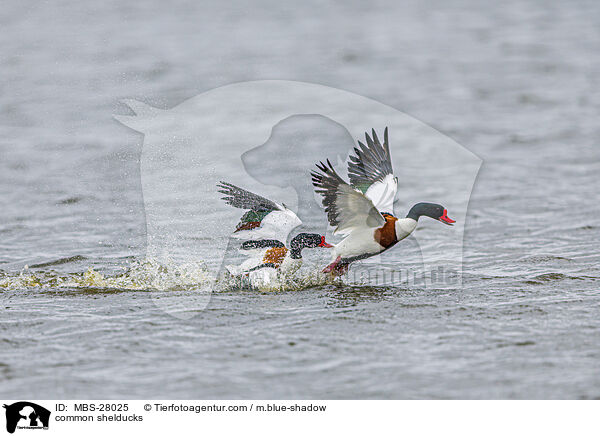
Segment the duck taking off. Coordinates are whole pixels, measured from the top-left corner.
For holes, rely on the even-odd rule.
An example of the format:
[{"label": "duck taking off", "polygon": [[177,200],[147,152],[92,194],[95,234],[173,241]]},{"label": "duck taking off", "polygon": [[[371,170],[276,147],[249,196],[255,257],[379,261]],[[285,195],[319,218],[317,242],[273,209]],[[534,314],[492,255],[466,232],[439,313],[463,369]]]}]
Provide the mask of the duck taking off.
[{"label": "duck taking off", "polygon": [[292,239],[288,248],[286,242],[289,234],[302,223],[295,213],[285,206],[226,182],[221,182],[217,186],[220,193],[225,194],[224,199],[230,206],[248,210],[241,218],[232,236],[243,241],[239,250],[249,257],[239,266],[229,265],[225,268],[234,276],[251,273],[260,270],[260,274],[263,279],[273,276],[274,271],[285,274],[293,274],[299,269],[302,263],[302,252],[303,248],[332,247],[325,240],[324,236],[312,233],[300,233]]},{"label": "duck taking off", "polygon": [[322,202],[331,226],[335,227],[334,234],[346,235],[344,239],[334,246],[332,263],[325,268],[323,272],[341,275],[347,272],[349,263],[376,255],[390,248],[413,232],[421,216],[426,216],[450,225],[456,222],[447,216],[447,211],[442,205],[431,203],[418,203],[412,207],[405,218],[396,218],[393,210],[398,181],[393,172],[388,139],[388,130],[386,126],[383,146],[372,129],[372,137],[365,133],[366,145],[359,141],[348,164],[348,175],[351,183],[345,182],[336,172],[329,160],[317,164],[318,171],[311,172],[313,184],[316,192],[323,197]]}]

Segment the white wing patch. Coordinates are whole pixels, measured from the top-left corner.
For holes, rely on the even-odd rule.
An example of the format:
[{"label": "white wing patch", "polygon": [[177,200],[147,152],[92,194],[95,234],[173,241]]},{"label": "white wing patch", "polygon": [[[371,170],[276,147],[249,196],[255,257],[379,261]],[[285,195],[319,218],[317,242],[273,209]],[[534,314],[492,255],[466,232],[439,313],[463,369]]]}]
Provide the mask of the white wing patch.
[{"label": "white wing patch", "polygon": [[280,241],[285,245],[290,232],[303,223],[293,211],[282,206],[283,210],[277,210],[273,211],[263,218],[260,226],[254,229],[233,233],[232,237],[242,240],[249,240],[272,239]]},{"label": "white wing patch", "polygon": [[394,174],[389,174],[381,181],[374,182],[365,192],[365,196],[372,201],[375,206],[379,211],[394,214],[394,202],[397,191],[398,184],[397,183],[397,178],[392,175]]}]

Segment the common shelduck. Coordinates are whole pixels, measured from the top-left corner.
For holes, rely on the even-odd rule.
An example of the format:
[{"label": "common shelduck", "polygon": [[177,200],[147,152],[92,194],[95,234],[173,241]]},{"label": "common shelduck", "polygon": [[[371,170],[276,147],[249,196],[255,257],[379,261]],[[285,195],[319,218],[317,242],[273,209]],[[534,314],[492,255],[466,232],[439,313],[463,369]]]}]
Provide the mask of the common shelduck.
[{"label": "common shelduck", "polygon": [[222,199],[234,207],[248,210],[242,217],[232,236],[237,239],[244,240],[240,247],[240,251],[249,257],[239,266],[230,265],[226,267],[229,272],[235,276],[257,272],[256,276],[262,278],[262,281],[269,281],[275,269],[280,274],[294,274],[300,267],[302,263],[302,249],[307,248],[315,248],[320,247],[329,248],[333,247],[325,241],[325,237],[314,233],[301,233],[297,235],[290,241],[289,248],[285,246],[289,233],[302,224],[297,215],[285,206],[231,184],[222,181],[218,184],[219,192],[226,195]]},{"label": "common shelduck", "polygon": [[450,225],[456,222],[447,216],[447,211],[442,205],[431,203],[418,203],[411,208],[406,217],[400,219],[394,216],[393,210],[398,181],[393,172],[388,139],[388,131],[387,126],[384,132],[384,144],[381,144],[374,130],[371,137],[365,132],[366,145],[358,140],[358,147],[354,148],[355,156],[351,156],[348,165],[349,185],[335,171],[330,161],[317,163],[318,172],[311,172],[313,184],[317,193],[323,196],[322,203],[325,208],[330,225],[335,227],[334,234],[346,235],[344,239],[334,246],[332,262],[322,272],[341,275],[347,272],[349,263],[376,255],[390,248],[413,232],[421,216],[426,216]]}]

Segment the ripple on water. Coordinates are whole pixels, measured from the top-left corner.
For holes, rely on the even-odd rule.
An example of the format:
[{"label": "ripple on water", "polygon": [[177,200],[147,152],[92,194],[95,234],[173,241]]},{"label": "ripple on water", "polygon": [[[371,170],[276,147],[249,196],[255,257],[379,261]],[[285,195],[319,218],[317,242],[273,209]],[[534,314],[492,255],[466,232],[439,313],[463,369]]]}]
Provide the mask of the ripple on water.
[{"label": "ripple on water", "polygon": [[598,277],[588,276],[583,275],[581,276],[574,276],[556,272],[551,272],[549,273],[539,274],[532,278],[525,281],[524,283],[533,285],[537,285],[570,280],[587,281],[594,281],[598,280]]},{"label": "ripple on water", "polygon": [[524,263],[529,263],[533,264],[542,263],[546,263],[556,261],[572,262],[574,260],[569,258],[560,256],[550,255],[538,255],[534,256],[529,256],[519,260]]}]

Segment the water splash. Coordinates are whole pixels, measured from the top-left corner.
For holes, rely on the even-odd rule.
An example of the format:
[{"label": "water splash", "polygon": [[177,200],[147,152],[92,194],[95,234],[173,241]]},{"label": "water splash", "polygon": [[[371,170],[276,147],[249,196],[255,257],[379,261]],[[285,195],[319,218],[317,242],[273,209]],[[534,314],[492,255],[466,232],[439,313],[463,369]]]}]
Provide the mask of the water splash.
[{"label": "water splash", "polygon": [[143,261],[134,261],[126,267],[126,272],[114,275],[106,275],[90,267],[84,272],[63,274],[52,271],[32,271],[27,266],[17,274],[0,273],[0,289],[22,288],[65,289],[79,288],[94,289],[141,290],[189,290],[199,285],[203,285],[212,280],[203,262],[176,263],[171,261],[159,261],[151,259]]},{"label": "water splash", "polygon": [[223,277],[219,280],[219,288],[226,290],[242,289],[245,290],[252,290],[264,292],[287,291],[297,291],[309,288],[330,285],[336,285],[342,283],[341,278],[335,278],[331,275],[322,273],[320,268],[315,267],[311,268],[304,268],[292,275],[287,275],[279,274],[274,270],[267,277],[255,276],[232,276],[230,275]]},{"label": "water splash", "polygon": [[90,266],[85,272],[61,273],[52,270],[44,271],[35,271],[26,266],[17,275],[0,271],[0,289],[45,289],[64,290],[71,289],[139,291],[192,291],[209,287],[216,291],[248,290],[269,291],[294,291],[319,286],[331,285],[342,282],[328,275],[321,273],[319,268],[304,267],[293,276],[275,274],[267,283],[242,277],[225,276],[216,280],[203,262],[188,262],[180,263],[170,260],[147,259],[142,261],[133,261],[125,267],[125,272],[112,275],[104,274]]}]

